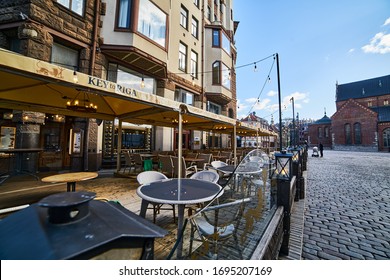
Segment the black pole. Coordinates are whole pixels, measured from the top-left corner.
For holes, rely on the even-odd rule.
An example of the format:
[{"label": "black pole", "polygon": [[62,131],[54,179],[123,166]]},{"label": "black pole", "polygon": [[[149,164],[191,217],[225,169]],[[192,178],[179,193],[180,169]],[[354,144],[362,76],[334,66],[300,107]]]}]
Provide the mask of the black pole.
[{"label": "black pole", "polygon": [[292,137],[293,137],[292,141],[292,145],[294,148],[296,144],[295,133],[295,118],[294,103],[294,97],[291,97],[290,101],[291,99],[292,101],[293,117],[293,130]]},{"label": "black pole", "polygon": [[282,119],[281,102],[281,98],[280,81],[280,77],[279,64],[279,60],[278,53],[276,53],[277,69],[278,88],[278,93],[279,111],[279,143],[280,153],[282,150]]}]

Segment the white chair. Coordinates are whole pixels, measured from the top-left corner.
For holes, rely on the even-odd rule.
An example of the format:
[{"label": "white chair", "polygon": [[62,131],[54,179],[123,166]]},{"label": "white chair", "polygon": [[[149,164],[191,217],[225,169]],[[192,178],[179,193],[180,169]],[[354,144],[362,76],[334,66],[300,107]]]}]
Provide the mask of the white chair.
[{"label": "white chair", "polygon": [[217,183],[219,179],[219,175],[215,172],[207,170],[202,170],[204,171],[200,171],[193,174],[190,178],[193,179],[208,181],[210,182]]},{"label": "white chair", "polygon": [[[137,180],[140,185],[148,184],[154,182],[166,179],[168,179],[168,177],[162,173],[157,171],[143,171],[137,175]],[[153,209],[153,222],[156,223],[156,217],[160,212],[160,210],[172,210],[173,212],[173,218],[176,223],[175,205],[169,205],[172,207],[168,208],[163,208],[164,204],[152,202],[148,203],[152,205],[152,208],[147,208],[149,209]]]}]

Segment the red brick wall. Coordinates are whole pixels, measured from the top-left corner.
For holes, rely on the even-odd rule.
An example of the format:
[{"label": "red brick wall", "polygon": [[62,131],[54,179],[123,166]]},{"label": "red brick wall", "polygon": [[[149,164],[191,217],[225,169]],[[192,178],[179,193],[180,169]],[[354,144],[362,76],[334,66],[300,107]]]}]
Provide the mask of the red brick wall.
[{"label": "red brick wall", "polygon": [[[332,146],[332,139],[331,137],[332,133],[331,124],[310,124],[309,126],[308,133],[310,142],[308,143],[312,146],[317,146],[317,148],[320,142],[321,142],[325,148],[331,148]],[[322,130],[322,137],[319,137],[319,128],[323,129]],[[326,138],[325,131],[327,127],[329,132],[327,136]]]},{"label": "red brick wall", "polygon": [[352,145],[354,145],[354,132],[353,127],[355,123],[361,123],[362,146],[371,146],[375,145],[377,126],[377,113],[364,106],[353,100],[348,100],[332,117],[332,131],[334,134],[334,145],[345,145],[345,134],[344,130],[345,124],[349,123],[351,126],[351,135]]}]

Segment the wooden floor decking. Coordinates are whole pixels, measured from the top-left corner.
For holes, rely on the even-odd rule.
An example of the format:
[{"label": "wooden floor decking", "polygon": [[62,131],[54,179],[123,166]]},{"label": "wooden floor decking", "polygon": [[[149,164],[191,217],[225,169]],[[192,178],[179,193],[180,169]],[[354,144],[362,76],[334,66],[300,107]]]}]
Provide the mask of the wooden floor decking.
[{"label": "wooden floor decking", "polygon": [[[117,201],[123,206],[129,210],[137,214],[140,212],[141,200],[136,193],[138,185],[135,177],[127,178],[123,178],[113,177],[110,171],[99,172],[99,177],[92,180],[77,183],[76,190],[83,190],[95,192],[97,197]],[[24,179],[20,177],[18,178],[11,178],[0,185],[0,209],[30,203],[34,203],[51,194],[66,191],[66,184],[53,184],[40,182],[27,177]],[[165,259],[171,251],[176,241],[177,225],[173,223],[172,211],[162,211],[157,217],[156,224],[161,227],[167,230],[168,234],[163,238],[155,240],[155,259],[160,260]],[[281,259],[300,259],[302,245],[303,219],[304,199],[294,203],[294,207],[292,215],[290,246],[290,252],[289,256],[281,256]],[[250,232],[244,240],[243,251],[244,259],[249,259],[252,252],[257,245],[259,237],[258,236],[264,229],[264,224],[259,217],[249,217],[253,220],[251,224]],[[239,259],[237,252],[237,246],[233,243],[228,245],[222,250],[220,259]],[[187,226],[184,235],[183,255],[188,256],[190,226]],[[252,208],[267,207],[262,203],[258,203],[254,199]],[[146,218],[152,222],[152,211],[147,211]],[[240,236],[247,232],[249,222],[246,227],[241,229]],[[40,178],[52,174],[39,174]],[[201,254],[194,258],[202,258],[205,256]],[[176,258],[176,253],[173,253],[172,258]],[[196,244],[199,248],[200,243]]]}]

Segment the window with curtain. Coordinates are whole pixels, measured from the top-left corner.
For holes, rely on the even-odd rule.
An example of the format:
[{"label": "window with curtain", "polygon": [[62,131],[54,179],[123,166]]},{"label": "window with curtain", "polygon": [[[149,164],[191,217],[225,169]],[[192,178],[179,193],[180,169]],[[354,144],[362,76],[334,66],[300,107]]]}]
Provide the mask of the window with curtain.
[{"label": "window with curtain", "polygon": [[148,0],[139,0],[138,23],[137,31],[155,42],[163,47],[167,46],[166,45],[166,29],[167,15],[156,6],[155,4]]},{"label": "window with curtain", "polygon": [[191,74],[194,78],[198,78],[198,54],[195,52],[191,50],[191,64],[190,66]]},{"label": "window with curtain", "polygon": [[212,34],[212,46],[215,47],[220,47],[220,31],[217,29],[213,29]]},{"label": "window with curtain", "polygon": [[118,2],[119,6],[118,8],[117,27],[119,28],[130,29],[131,16],[131,12],[132,0],[119,0]]},{"label": "window with curtain", "polygon": [[176,101],[190,105],[193,105],[194,101],[194,94],[183,89],[176,89],[175,92],[175,101]]},{"label": "window with curtain", "polygon": [[213,85],[219,85],[221,84],[220,73],[221,75],[220,67],[220,63],[221,62],[217,61],[213,63],[212,68],[212,81]]},{"label": "window with curtain", "polygon": [[220,114],[221,112],[221,106],[217,104],[210,102],[209,101],[208,107],[208,111],[216,114]]},{"label": "window with curtain", "polygon": [[348,123],[344,125],[345,142],[346,145],[350,145],[352,144],[351,131],[351,125]]},{"label": "window with curtain", "polygon": [[179,69],[185,72],[186,70],[187,52],[187,46],[184,44],[180,42],[179,47]]},{"label": "window with curtain", "polygon": [[194,17],[192,17],[191,32],[192,36],[195,36],[193,37],[198,38],[198,20]]},{"label": "window with curtain", "polygon": [[359,145],[362,144],[361,129],[361,124],[359,123],[355,123],[354,126],[354,144],[355,144]]},{"label": "window with curtain", "polygon": [[85,0],[57,0],[58,3],[76,13],[82,16],[83,16],[84,12],[85,2]]},{"label": "window with curtain", "polygon": [[180,25],[186,29],[187,29],[188,25],[188,10],[183,6],[181,6],[180,15]]}]

